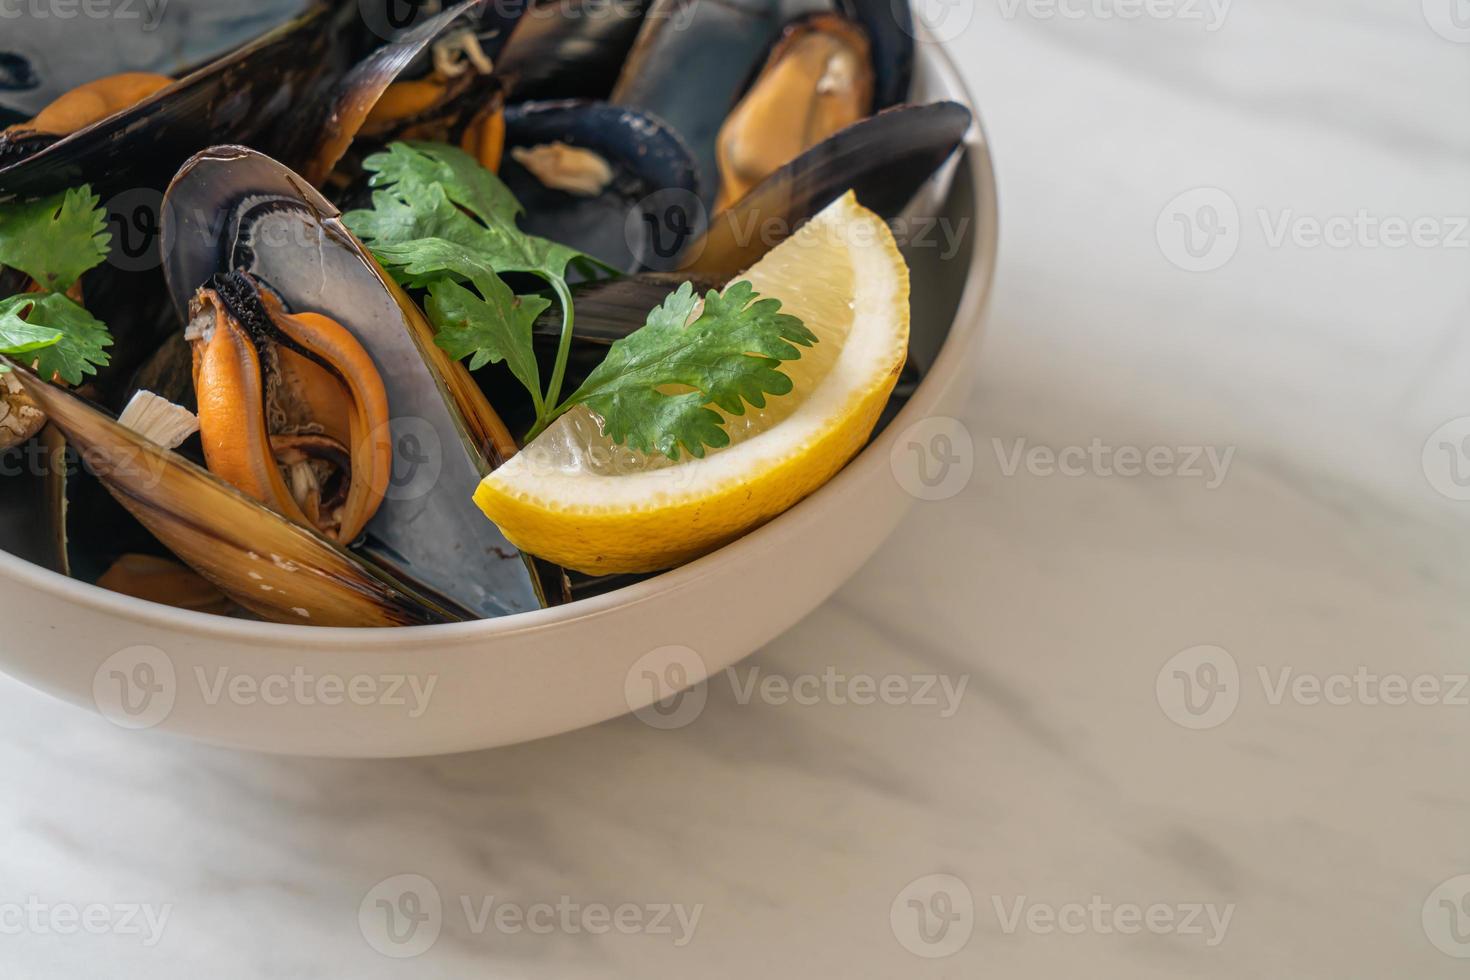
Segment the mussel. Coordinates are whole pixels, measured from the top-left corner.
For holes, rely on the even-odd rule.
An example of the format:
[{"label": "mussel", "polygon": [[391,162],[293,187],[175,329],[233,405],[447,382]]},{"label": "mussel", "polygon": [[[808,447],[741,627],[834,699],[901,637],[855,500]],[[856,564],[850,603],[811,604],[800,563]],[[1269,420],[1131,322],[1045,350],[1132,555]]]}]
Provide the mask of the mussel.
[{"label": "mussel", "polygon": [[[115,411],[121,409],[127,379],[173,329],[158,268],[161,192],[174,171],[191,154],[220,141],[247,140],[289,161],[302,159],[326,93],[358,55],[363,32],[353,6],[274,0],[246,12],[209,0],[189,0],[157,10],[162,20],[137,33],[119,18],[109,18],[105,42],[87,32],[97,30],[95,19],[29,19],[6,27],[0,41],[13,67],[23,62],[35,87],[24,93],[0,92],[0,103],[26,108],[0,135],[0,204],[40,197],[88,183],[106,209],[112,249],[108,262],[84,274],[75,297],[91,310],[103,310],[114,341],[110,364],[98,371],[91,394]],[[69,57],[72,50],[86,53],[86,62]],[[0,297],[19,291],[7,282]],[[115,73],[96,78],[104,66]]]},{"label": "mussel", "polygon": [[[340,223],[337,211],[300,177],[266,157],[239,147],[219,147],[191,159],[170,187],[164,236],[165,270],[177,308],[193,323],[204,313],[242,315],[257,344],[276,351],[275,377],[297,384],[303,406],[295,424],[284,407],[275,424],[249,405],[255,386],[199,386],[201,432],[213,412],[205,398],[221,398],[220,413],[252,411],[252,436],[219,449],[230,472],[266,474],[280,468],[285,489],[253,482],[249,492],[290,514],[293,500],[318,531],[352,546],[354,552],[482,617],[520,611],[559,600],[564,592],[558,576],[533,567],[471,505],[468,494],[493,465],[515,451],[515,443],[463,366],[447,358],[420,312]],[[330,505],[312,522],[313,479],[342,508],[343,525]],[[224,352],[243,352],[247,366],[252,356],[232,329]],[[329,436],[327,440],[281,439],[292,434]]]},{"label": "mussel", "polygon": [[275,511],[338,542],[354,542],[380,506],[389,481],[392,451],[386,390],[371,357],[349,331],[330,317],[314,313],[289,314],[278,299],[247,272],[233,272],[216,276],[199,289],[190,306],[190,323],[185,335],[192,345],[194,385],[204,454],[209,470]]},{"label": "mussel", "polygon": [[[359,147],[355,156],[394,139],[431,139],[457,143],[491,169],[498,167],[504,137],[503,100],[500,80],[491,74],[493,66],[472,25],[480,0],[467,0],[422,21],[361,61],[336,85],[321,129],[301,171],[310,182],[320,188],[337,171],[360,136],[368,147]],[[350,164],[338,178],[338,184],[349,184],[359,176]]]},{"label": "mussel", "polygon": [[166,3],[106,4],[106,16],[97,16],[94,8],[64,10],[58,5],[31,4],[23,16],[17,3],[7,15],[5,30],[0,35],[0,114],[28,119],[78,85],[106,76],[135,72],[174,77],[222,56],[305,11],[308,0],[255,0],[247,6],[235,0],[170,0]]},{"label": "mussel", "polygon": [[[776,136],[777,146],[788,147],[805,136],[807,146],[873,109],[890,107],[906,99],[912,77],[914,30],[907,4],[880,0],[744,0],[738,4],[697,0],[655,0],[610,98],[613,102],[649,112],[670,124],[689,143],[704,182],[706,204],[712,203],[719,188],[721,130],[744,93],[747,102],[726,155],[735,182],[747,185],[765,174],[752,174],[751,169],[768,172],[791,158],[768,163],[775,151],[751,142],[763,136]],[[803,121],[812,114],[829,117],[814,133]],[[744,188],[736,185],[721,201],[729,204]],[[829,74],[827,61],[834,63],[841,76]],[[832,87],[844,89],[839,98],[832,98]]]},{"label": "mussel", "polygon": [[12,368],[51,419],[90,462],[112,495],[171,551],[240,604],[264,618],[303,624],[353,626],[409,625],[462,619],[466,614],[415,591],[307,529],[273,513],[188,460],[124,426],[72,393],[47,383],[17,365]]},{"label": "mussel", "polygon": [[641,28],[651,0],[532,0],[517,19],[495,57],[496,70],[514,101],[539,101],[570,98],[606,99]]},{"label": "mussel", "polygon": [[721,126],[716,147],[720,185],[715,210],[724,210],[781,167],[825,139],[873,113],[874,81],[870,43],[866,32],[856,22],[834,14],[816,14],[788,25],[750,88]]},{"label": "mussel", "polygon": [[648,219],[664,194],[694,196],[699,189],[697,171],[687,147],[675,132],[654,117],[605,103],[569,100],[518,104],[507,109],[507,154],[500,175],[527,211],[521,226],[527,231],[576,248],[616,268],[631,272],[644,266],[655,244],[652,237],[657,221]]},{"label": "mussel", "polygon": [[[174,67],[166,59],[147,74],[101,73],[94,66],[85,77],[75,77],[33,108],[38,112],[55,97],[63,100],[51,109],[55,125],[33,121],[14,124],[0,140],[0,200],[41,195],[89,181],[106,201],[115,191],[159,188],[188,155],[219,141],[245,140],[287,161],[301,161],[319,121],[308,118],[325,104],[324,96],[356,58],[362,30],[354,4],[322,4],[164,86],[159,67]],[[55,43],[74,48],[77,40],[48,33],[49,20],[29,21],[24,29],[9,27],[0,45],[34,47]],[[283,6],[277,1],[264,11],[279,24]],[[250,15],[238,20],[260,32],[261,19]],[[222,33],[233,41],[245,40],[230,29]],[[295,11],[307,5],[297,0],[284,6]],[[39,43],[28,40],[33,31],[39,33]]]},{"label": "mussel", "polygon": [[[69,445],[56,424],[48,424],[29,442],[12,446],[0,453],[0,548],[51,570],[110,590],[178,607],[223,614],[239,614],[244,611],[201,576],[168,554],[154,537],[105,489],[97,474],[99,460]],[[18,371],[2,375],[6,383],[26,391]],[[40,405],[27,393],[26,398],[41,413]],[[137,425],[124,412],[125,423]]]},{"label": "mussel", "polygon": [[141,72],[125,72],[84,83],[59,96],[28,120],[15,123],[0,131],[0,161],[16,160],[33,155],[63,138],[133,106],[175,82],[170,76]]},{"label": "mussel", "polygon": [[972,124],[971,111],[956,102],[894,107],[840,131],[772,174],[728,208],[711,218],[706,233],[689,244],[681,260],[681,268],[717,280],[726,280],[749,267],[793,231],[846,191],[854,190],[862,204],[886,219],[896,218],[959,147]]},{"label": "mussel", "polygon": [[[40,566],[64,574],[70,574],[66,541],[66,441],[54,425],[45,425],[35,437],[0,450],[0,531],[0,548]],[[44,418],[44,410],[27,392],[26,400]],[[25,387],[17,377],[6,374],[6,378],[24,391]]]}]

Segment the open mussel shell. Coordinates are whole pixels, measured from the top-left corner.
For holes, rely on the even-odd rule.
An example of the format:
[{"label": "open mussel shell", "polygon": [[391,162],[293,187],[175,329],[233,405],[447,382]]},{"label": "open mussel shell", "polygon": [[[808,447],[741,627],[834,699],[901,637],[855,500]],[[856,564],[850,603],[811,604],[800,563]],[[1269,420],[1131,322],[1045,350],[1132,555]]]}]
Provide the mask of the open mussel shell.
[{"label": "open mussel shell", "polygon": [[516,446],[467,371],[433,343],[433,331],[420,312],[341,223],[336,209],[296,174],[270,158],[241,147],[216,147],[189,160],[169,189],[164,231],[165,271],[174,301],[183,317],[201,285],[219,275],[244,273],[270,291],[291,314],[322,313],[345,327],[369,355],[387,392],[394,469],[384,498],[352,552],[405,580],[487,618],[537,608],[564,598],[563,580],[523,557],[473,505],[471,497],[481,478]]},{"label": "open mussel shell", "polygon": [[910,3],[899,0],[836,0],[836,10],[863,26],[872,47],[872,57],[875,80],[875,108],[882,110],[908,101],[913,84],[916,37],[916,28]]},{"label": "open mussel shell", "polygon": [[939,102],[926,105],[896,107],[846,128],[773,174],[733,206],[711,218],[706,233],[689,244],[681,263],[687,271],[724,282],[746,269],[821,210],[849,190],[854,190],[860,203],[886,220],[897,217],[961,144],[973,121],[969,110],[956,102]]},{"label": "open mussel shell", "polygon": [[685,138],[699,167],[707,205],[712,203],[718,187],[716,143],[721,125],[790,25],[814,14],[840,14],[859,24],[870,40],[876,109],[886,108],[907,100],[913,77],[914,27],[907,3],[899,0],[741,0],[737,2],[711,2],[707,0],[655,0],[608,100],[649,113],[664,120]]},{"label": "open mussel shell", "polygon": [[873,113],[875,82],[871,42],[860,24],[836,13],[818,13],[801,18],[787,25],[753,80],[721,126],[717,142],[717,159],[720,185],[714,208],[721,210],[745,195],[759,182],[818,143]]},{"label": "open mussel shell", "polygon": [[576,98],[603,99],[609,94],[638,34],[651,0],[534,0],[515,24],[495,59],[496,69],[513,101]]},{"label": "open mussel shell", "polygon": [[13,447],[0,457],[0,511],[6,518],[0,529],[0,548],[64,575],[112,590],[182,608],[226,614],[240,614],[242,607],[177,559],[109,492],[95,470],[92,455],[77,452],[54,423],[46,426],[31,443]]},{"label": "open mussel shell", "polygon": [[[575,248],[618,269],[630,272],[642,267],[656,244],[652,237],[659,223],[645,219],[669,193],[692,197],[698,193],[697,171],[688,149],[678,134],[656,118],[606,103],[566,100],[522,103],[506,110],[508,152],[500,175],[527,212],[520,222],[523,230]],[[568,147],[571,164],[561,168],[566,181],[556,178],[557,166],[542,166],[546,155],[554,156]],[[589,169],[597,171],[584,186],[573,186]]]},{"label": "open mussel shell", "polygon": [[359,28],[355,4],[315,5],[310,11],[123,110],[65,136],[32,153],[0,155],[0,201],[42,195],[89,181],[106,204],[116,191],[158,188],[187,156],[210,144],[233,140],[251,143],[287,161],[302,159],[316,128],[301,115],[324,103],[326,92],[351,62]]},{"label": "open mussel shell", "polygon": [[66,92],[98,77],[127,72],[146,72],[173,76],[226,54],[305,10],[309,0],[253,0],[248,5],[235,0],[170,0],[166,3],[107,4],[108,16],[67,14],[55,7],[49,16],[22,16],[18,11],[6,20],[0,39],[0,115],[11,114],[0,125],[28,118]]},{"label": "open mussel shell", "polygon": [[747,0],[741,3],[707,2],[684,0],[655,0],[610,97],[610,101],[655,115],[673,127],[688,143],[711,199],[716,171],[715,142],[721,124],[752,72],[788,20],[801,14],[830,9],[830,3],[819,0]]},{"label": "open mussel shell", "polygon": [[484,0],[466,0],[416,24],[400,36],[379,47],[350,70],[334,88],[322,127],[315,135],[315,143],[300,170],[312,185],[321,187],[342,160],[386,91],[410,67],[423,61],[432,45],[452,29],[471,24]]},{"label": "open mussel shell", "polygon": [[66,390],[46,383],[19,366],[12,365],[27,389],[87,461],[119,503],[181,559],[248,610],[277,621],[336,626],[392,626],[451,621],[464,615],[412,590],[314,534],[268,510],[179,455],[154,444]]}]

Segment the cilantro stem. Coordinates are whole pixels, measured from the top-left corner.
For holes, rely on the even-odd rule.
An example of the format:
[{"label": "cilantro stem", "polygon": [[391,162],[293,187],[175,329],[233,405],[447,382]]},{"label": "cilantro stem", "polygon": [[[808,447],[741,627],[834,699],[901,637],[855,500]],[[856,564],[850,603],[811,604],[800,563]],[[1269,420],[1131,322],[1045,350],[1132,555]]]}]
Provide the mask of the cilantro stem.
[{"label": "cilantro stem", "polygon": [[529,389],[537,419],[538,426],[540,425],[540,421],[546,413],[545,403],[540,392],[534,388]]},{"label": "cilantro stem", "polygon": [[525,438],[528,442],[542,432],[562,412],[559,402],[570,352],[573,330],[574,317],[572,296],[564,279],[559,277],[548,280],[557,296],[562,312],[562,328],[556,358],[546,396],[543,403],[537,405],[537,422]]}]

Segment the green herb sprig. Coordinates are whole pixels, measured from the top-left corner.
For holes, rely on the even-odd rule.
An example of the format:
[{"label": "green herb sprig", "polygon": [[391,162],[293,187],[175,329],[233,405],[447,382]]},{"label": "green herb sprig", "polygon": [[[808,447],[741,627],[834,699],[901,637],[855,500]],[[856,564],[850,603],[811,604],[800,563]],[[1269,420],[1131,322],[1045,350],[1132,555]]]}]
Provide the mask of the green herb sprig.
[{"label": "green herb sprig", "polygon": [[[446,144],[396,143],[363,162],[372,175],[372,209],[350,211],[343,220],[402,284],[426,291],[425,311],[436,330],[436,343],[455,358],[467,358],[471,370],[502,361],[530,394],[537,415],[527,441],[572,407],[582,403],[602,418],[604,432],[613,442],[677,459],[682,451],[698,457],[730,443],[723,418],[711,405],[737,416],[793,389],[791,379],[777,369],[781,362],[794,360],[819,339],[795,317],[781,312],[779,299],[759,299],[748,281],[699,297],[687,282],[650,313],[644,326],[611,345],[605,359],[571,396],[560,398],[575,324],[568,269],[587,275],[617,274],[611,267],[583,253],[521,231],[515,223],[523,209],[505,184],[470,156]],[[532,339],[532,324],[553,302],[540,294],[516,295],[500,275],[526,272],[545,280],[563,313],[555,364],[544,392]]]},{"label": "green herb sprig", "polygon": [[[479,364],[506,361],[532,395],[537,410],[537,431],[549,423],[548,406],[557,404],[570,351],[574,314],[567,274],[570,266],[588,274],[616,271],[578,251],[520,231],[515,221],[524,210],[505,184],[466,153],[441,143],[396,143],[363,161],[372,175],[372,209],[352,211],[343,216],[346,224],[403,283],[429,290],[428,312],[437,329],[448,327],[451,353],[472,343]],[[530,349],[530,322],[525,309],[545,310],[548,304],[541,297],[516,297],[499,277],[511,273],[529,273],[547,282],[562,308],[562,328],[555,366],[543,396]],[[467,281],[476,288],[482,306],[476,307],[468,290],[451,288]]]},{"label": "green herb sprig", "polygon": [[59,377],[70,384],[79,384],[84,377],[110,361],[105,348],[113,342],[107,327],[65,294],[84,273],[104,262],[108,254],[110,236],[105,229],[105,213],[88,184],[34,202],[0,205],[0,265],[26,273],[39,289],[0,299],[0,352],[30,363],[44,378]]}]

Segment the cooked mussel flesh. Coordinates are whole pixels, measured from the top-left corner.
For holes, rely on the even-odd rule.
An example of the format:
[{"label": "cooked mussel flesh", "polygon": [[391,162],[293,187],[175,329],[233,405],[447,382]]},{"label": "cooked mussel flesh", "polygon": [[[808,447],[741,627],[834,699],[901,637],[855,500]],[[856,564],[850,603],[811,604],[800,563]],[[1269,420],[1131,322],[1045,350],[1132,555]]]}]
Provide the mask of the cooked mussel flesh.
[{"label": "cooked mussel flesh", "polygon": [[14,124],[0,131],[0,160],[16,160],[40,150],[66,136],[124,110],[174,83],[172,77],[147,73],[125,73],[97,79],[71,90],[49,104],[30,120]]},{"label": "cooked mussel flesh", "polygon": [[[366,152],[394,139],[430,139],[456,143],[490,169],[497,169],[504,142],[503,94],[500,79],[492,74],[494,65],[481,44],[480,35],[471,29],[476,0],[468,0],[430,17],[376,50],[351,69],[332,91],[324,124],[301,171],[313,186],[322,187],[336,174],[336,185],[348,185],[358,178],[356,162]],[[348,156],[359,137],[365,143]]]},{"label": "cooked mussel flesh", "polygon": [[279,300],[246,273],[219,275],[195,295],[186,337],[193,347],[194,381],[204,456],[212,472],[277,512],[336,541],[353,542],[376,512],[388,483],[392,461],[387,396],[373,360],[348,330],[329,317],[314,313],[288,314]]},{"label": "cooked mussel flesh", "polygon": [[723,124],[716,145],[721,184],[715,210],[723,210],[749,192],[756,184],[818,143],[871,114],[875,98],[871,48],[866,32],[855,22],[833,14],[819,14],[789,25],[750,89]]}]

